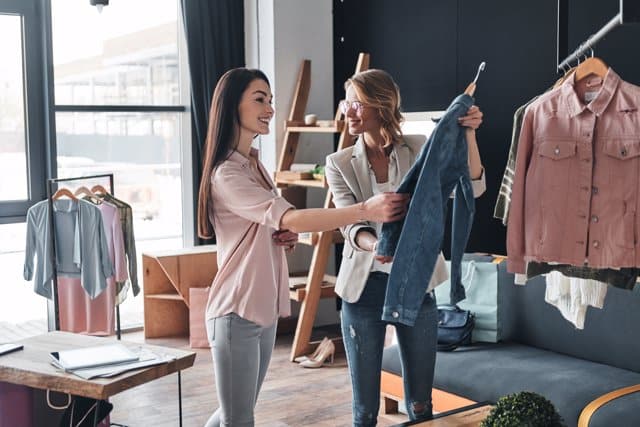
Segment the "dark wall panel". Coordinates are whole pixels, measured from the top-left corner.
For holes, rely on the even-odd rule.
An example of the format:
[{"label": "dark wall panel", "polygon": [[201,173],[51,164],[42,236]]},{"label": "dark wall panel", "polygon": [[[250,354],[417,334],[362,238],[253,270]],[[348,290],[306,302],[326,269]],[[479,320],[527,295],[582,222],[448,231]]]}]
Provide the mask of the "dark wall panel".
[{"label": "dark wall panel", "polygon": [[508,0],[459,0],[458,57],[457,90],[462,91],[473,78],[480,62],[486,61],[486,68],[479,78],[475,95],[476,102],[482,109],[485,115],[484,123],[477,133],[480,151],[486,173],[487,192],[476,200],[477,213],[468,247],[468,251],[481,251],[499,253],[506,253],[505,248],[506,229],[499,220],[493,219],[493,211],[507,159],[512,133],[513,113],[518,107],[545,90],[556,80],[556,34],[555,23],[558,3],[554,0],[544,0],[533,2],[516,2]]},{"label": "dark wall panel", "polygon": [[[394,0],[334,0],[335,100],[344,97],[343,82],[353,71],[358,51],[371,52],[371,66],[388,70],[400,85],[405,111],[442,110],[473,78],[480,62],[487,61],[487,68],[478,81],[475,100],[485,114],[485,121],[478,133],[479,146],[486,172],[488,191],[477,202],[477,212],[471,238],[467,250],[505,253],[505,229],[498,220],[493,219],[493,209],[507,158],[511,137],[513,111],[531,98],[545,91],[556,79],[556,44],[557,0],[541,0],[526,2],[503,0]],[[640,24],[617,28],[595,47],[595,53],[615,69],[622,78],[640,85],[640,57],[635,53],[640,37]],[[596,32],[618,12],[619,0],[568,0],[568,51],[572,51],[591,34]]]},{"label": "dark wall panel", "polygon": [[[612,67],[621,78],[636,85],[640,85],[640,57],[637,53],[640,40],[640,24],[618,26],[594,47],[595,54]],[[596,32],[618,13],[619,0],[570,0],[569,5],[569,52],[573,51],[592,34]]]},{"label": "dark wall panel", "polygon": [[449,101],[451,94],[455,92],[455,83],[456,57],[457,34],[455,30],[457,17],[457,5],[455,1],[443,0],[416,1],[411,0],[346,0],[334,2],[335,31],[336,97],[341,100],[344,95],[343,83],[353,72],[358,52],[369,52],[371,56],[370,68],[380,68],[390,72],[400,87],[404,109],[410,111],[441,109]]}]

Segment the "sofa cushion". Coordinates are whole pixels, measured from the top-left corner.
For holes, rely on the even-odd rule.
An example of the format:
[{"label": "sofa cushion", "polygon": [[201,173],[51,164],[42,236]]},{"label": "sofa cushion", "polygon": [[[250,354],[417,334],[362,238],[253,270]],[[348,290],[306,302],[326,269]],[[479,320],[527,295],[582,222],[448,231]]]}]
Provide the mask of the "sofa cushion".
[{"label": "sofa cushion", "polygon": [[[525,390],[539,393],[552,401],[565,421],[570,426],[575,426],[582,410],[589,402],[606,393],[624,387],[640,383],[640,374],[617,368],[516,343],[499,343],[495,344],[479,344],[449,352],[439,352],[436,359],[434,387],[476,401],[496,402],[501,396]],[[592,419],[590,427],[640,425],[640,392],[630,396],[613,401],[598,410]],[[400,375],[401,370],[397,345],[385,349],[383,360],[383,370]]]},{"label": "sofa cushion", "polygon": [[[502,336],[505,341],[513,341],[633,371],[640,373],[640,342],[638,330],[640,326],[640,293],[621,289],[609,286],[603,309],[588,307],[584,330],[579,330],[563,318],[558,309],[544,301],[546,286],[544,277],[536,277],[523,286],[510,284],[499,288],[498,307],[502,328]],[[506,272],[506,261],[499,265],[499,280],[506,282],[510,279],[513,283],[513,275]]]},{"label": "sofa cushion", "polygon": [[632,394],[626,395],[609,402],[598,409],[592,416],[589,423],[589,427],[629,426],[636,426],[640,425],[640,415],[637,414],[640,412],[640,391]]}]

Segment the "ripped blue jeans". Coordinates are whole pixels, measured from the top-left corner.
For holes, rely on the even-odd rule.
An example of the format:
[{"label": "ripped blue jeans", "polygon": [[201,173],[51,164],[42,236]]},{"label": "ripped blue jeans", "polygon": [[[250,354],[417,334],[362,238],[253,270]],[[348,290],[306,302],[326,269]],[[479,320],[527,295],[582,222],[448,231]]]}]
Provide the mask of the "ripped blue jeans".
[{"label": "ripped blue jeans", "polygon": [[[371,272],[359,301],[352,303],[342,302],[341,325],[352,385],[353,400],[353,427],[375,426],[380,403],[380,376],[386,327],[389,323],[381,320],[388,278],[388,274],[380,272]],[[395,323],[396,332],[402,365],[405,399],[407,403],[407,410],[411,420],[432,415],[431,395],[434,373],[437,337],[437,310],[435,298],[431,293],[426,295],[420,308],[414,326]]]}]

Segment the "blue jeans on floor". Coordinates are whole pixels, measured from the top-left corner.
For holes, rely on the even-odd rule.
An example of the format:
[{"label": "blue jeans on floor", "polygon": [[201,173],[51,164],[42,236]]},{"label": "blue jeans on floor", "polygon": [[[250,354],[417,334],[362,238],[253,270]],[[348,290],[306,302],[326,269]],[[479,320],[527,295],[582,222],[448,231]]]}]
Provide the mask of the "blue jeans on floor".
[{"label": "blue jeans on floor", "polygon": [[[352,385],[353,401],[353,427],[376,426],[380,401],[380,376],[386,327],[389,323],[381,319],[388,278],[388,274],[380,272],[371,272],[360,299],[354,303],[342,302],[341,325]],[[420,308],[414,326],[409,326],[398,323],[394,324],[401,358],[405,398],[408,413],[411,419],[431,415],[432,411],[431,395],[434,373],[437,337],[437,310],[435,298],[431,293],[426,295]],[[414,403],[425,408],[419,412],[413,410]]]}]

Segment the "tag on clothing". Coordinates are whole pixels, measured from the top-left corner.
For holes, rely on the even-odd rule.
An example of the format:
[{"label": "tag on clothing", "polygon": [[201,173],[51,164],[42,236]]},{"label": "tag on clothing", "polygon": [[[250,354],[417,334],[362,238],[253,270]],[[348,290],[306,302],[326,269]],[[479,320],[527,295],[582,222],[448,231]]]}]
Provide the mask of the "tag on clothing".
[{"label": "tag on clothing", "polygon": [[584,95],[584,101],[587,103],[591,102],[594,98],[595,99],[598,93],[598,91],[586,91]]},{"label": "tag on clothing", "polygon": [[586,86],[588,88],[596,87],[602,85],[603,81],[603,80],[601,77],[597,76],[591,78],[587,81]]}]

